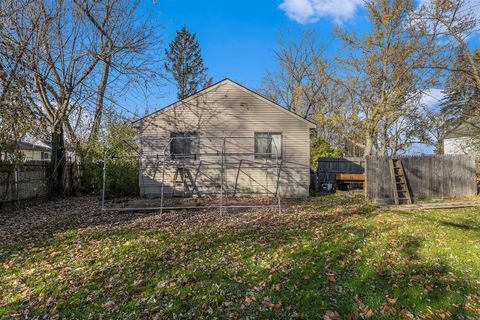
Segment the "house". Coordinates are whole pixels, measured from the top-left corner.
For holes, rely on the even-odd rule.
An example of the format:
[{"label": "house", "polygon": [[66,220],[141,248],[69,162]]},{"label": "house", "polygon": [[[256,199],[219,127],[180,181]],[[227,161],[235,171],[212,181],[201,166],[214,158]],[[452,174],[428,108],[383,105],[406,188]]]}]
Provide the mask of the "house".
[{"label": "house", "polygon": [[[22,153],[24,161],[44,161],[49,162],[51,161],[52,151],[51,142],[44,140],[34,140],[30,142],[23,141],[16,143],[16,150]],[[73,162],[77,160],[76,152],[74,150],[71,146],[67,144],[65,150],[66,153],[65,156],[68,162]],[[0,161],[7,160],[8,154],[4,152],[0,152]]]},{"label": "house", "polygon": [[[16,146],[17,150],[22,153],[25,161],[50,161],[51,157],[51,144],[45,141],[39,140],[31,142],[19,142]],[[4,151],[0,155],[0,160],[6,160],[7,155]]]},{"label": "house", "polygon": [[229,79],[225,79],[193,95],[135,121],[134,126],[138,128],[140,144],[140,168],[139,177],[141,197],[157,197],[162,193],[174,196],[179,183],[184,195],[187,188],[191,194],[196,192],[200,195],[215,194],[223,184],[221,191],[231,195],[252,194],[280,195],[286,197],[305,197],[309,195],[310,171],[309,135],[315,124],[276,104],[255,92]]},{"label": "house", "polygon": [[480,117],[474,117],[463,122],[454,129],[444,140],[444,154],[479,154],[480,146]]}]

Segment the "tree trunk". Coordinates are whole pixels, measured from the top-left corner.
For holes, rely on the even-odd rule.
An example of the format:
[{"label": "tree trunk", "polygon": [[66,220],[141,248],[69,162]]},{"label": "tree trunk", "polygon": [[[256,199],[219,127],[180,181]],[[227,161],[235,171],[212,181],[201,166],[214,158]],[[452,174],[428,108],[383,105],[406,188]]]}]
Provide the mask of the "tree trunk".
[{"label": "tree trunk", "polygon": [[60,123],[53,126],[52,134],[51,138],[52,148],[52,152],[50,166],[50,171],[51,175],[49,181],[50,184],[49,189],[49,193],[50,197],[62,197],[65,192],[65,176],[66,158],[64,138],[64,132],[63,125],[60,121]]},{"label": "tree trunk", "polygon": [[382,145],[382,146],[378,152],[378,155],[381,156],[385,156],[387,154],[387,150],[385,146],[386,145]]},{"label": "tree trunk", "polygon": [[364,157],[372,155],[373,147],[373,142],[374,140],[370,134],[368,134],[366,138],[365,148],[364,149],[364,153],[363,155]]},{"label": "tree trunk", "polygon": [[101,80],[98,86],[95,115],[90,135],[89,142],[93,140],[97,139],[98,133],[99,132],[101,123],[104,106],[104,99],[109,77],[109,74],[111,59],[109,56],[103,63],[102,68],[102,73]]},{"label": "tree trunk", "polygon": [[437,142],[436,147],[435,154],[439,155],[443,155],[444,153],[444,140],[442,139],[438,141]]}]

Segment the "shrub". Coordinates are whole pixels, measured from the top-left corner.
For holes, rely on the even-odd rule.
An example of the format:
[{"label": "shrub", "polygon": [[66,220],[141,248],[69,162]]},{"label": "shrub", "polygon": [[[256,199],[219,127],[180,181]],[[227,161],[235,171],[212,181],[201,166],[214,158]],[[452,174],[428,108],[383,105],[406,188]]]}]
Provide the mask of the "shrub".
[{"label": "shrub", "polygon": [[341,151],[337,149],[332,148],[330,144],[325,141],[322,137],[315,133],[311,135],[310,145],[311,165],[315,171],[319,158],[324,157],[342,157],[343,155]]}]

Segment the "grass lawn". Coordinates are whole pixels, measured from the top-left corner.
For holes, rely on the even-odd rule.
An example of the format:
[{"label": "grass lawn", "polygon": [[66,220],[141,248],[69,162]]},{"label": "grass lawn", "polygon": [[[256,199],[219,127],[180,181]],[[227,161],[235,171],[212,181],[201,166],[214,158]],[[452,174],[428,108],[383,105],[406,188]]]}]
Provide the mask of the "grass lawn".
[{"label": "grass lawn", "polygon": [[100,214],[94,198],[77,198],[47,203],[18,212],[0,215],[0,318],[120,318],[124,319],[217,318],[397,319],[402,318],[431,319],[443,318],[476,319],[480,318],[480,209],[392,212],[374,208],[360,199],[328,195],[288,204],[280,216],[273,210],[232,211],[220,218],[218,211],[174,212],[161,215],[153,213],[136,213]]}]

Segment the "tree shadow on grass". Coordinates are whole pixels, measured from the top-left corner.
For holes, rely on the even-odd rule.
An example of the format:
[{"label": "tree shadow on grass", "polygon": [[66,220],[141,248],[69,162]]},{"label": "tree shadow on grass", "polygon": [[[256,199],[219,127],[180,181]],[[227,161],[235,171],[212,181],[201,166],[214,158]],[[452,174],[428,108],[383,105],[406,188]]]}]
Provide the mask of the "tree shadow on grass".
[{"label": "tree shadow on grass", "polygon": [[[471,231],[480,232],[480,223],[472,217],[473,218],[464,218],[460,219],[463,221],[449,221],[440,216],[436,216],[435,214],[431,215],[426,215],[430,212],[426,212],[410,211],[411,212],[398,211],[396,214],[407,217],[413,217],[419,220],[429,222],[437,223],[444,226],[457,228],[462,229],[467,231]],[[458,218],[455,216],[451,216],[452,219]]]},{"label": "tree shadow on grass", "polygon": [[441,221],[440,223],[445,226],[449,226],[458,228],[471,231],[480,231],[480,228],[478,227],[473,226],[465,224],[460,223],[456,223],[447,221]]},{"label": "tree shadow on grass", "polygon": [[[301,284],[301,289],[285,293],[279,292],[279,296],[290,295],[290,301],[296,301],[298,311],[306,314],[313,309],[319,318],[328,310],[338,311],[344,317],[358,318],[360,314],[381,318],[395,319],[408,317],[411,315],[430,318],[443,318],[452,315],[460,317],[475,316],[480,309],[478,300],[474,309],[468,309],[466,296],[477,294],[479,288],[440,258],[433,262],[423,261],[419,252],[424,238],[407,235],[395,240],[395,246],[388,248],[378,248],[377,255],[370,253],[372,248],[362,245],[363,241],[371,235],[372,230],[368,228],[349,227],[343,233],[358,235],[336,249],[328,250],[328,263],[325,262],[326,257],[318,257],[307,251],[292,259],[297,260],[303,257],[314,258],[292,270],[292,279],[302,279],[308,270],[305,266],[309,264],[317,267],[316,272],[321,275],[318,280]],[[303,299],[302,291],[314,292],[307,301]]]},{"label": "tree shadow on grass", "polygon": [[[213,210],[195,210],[167,211],[162,215],[155,211],[145,212],[101,212],[99,206],[98,199],[94,197],[81,197],[79,198],[69,198],[53,201],[48,201],[13,214],[9,213],[0,213],[0,262],[5,262],[11,254],[19,255],[22,251],[37,247],[49,246],[56,235],[70,231],[75,232],[79,230],[108,227],[114,228],[124,226],[131,227],[137,220],[140,225],[147,225],[143,220],[150,219],[154,227],[170,227],[175,224],[190,223],[195,224],[213,222],[218,218],[215,213],[206,215],[205,211]],[[326,210],[331,209],[332,205],[342,206],[349,201],[334,198],[323,203],[301,200],[284,201],[285,210],[289,211],[292,207],[299,206],[302,210],[304,205],[310,205],[314,202],[316,210]],[[250,211],[246,209],[237,209],[228,211],[226,216],[238,215]]]},{"label": "tree shadow on grass", "polygon": [[[88,229],[80,234],[73,234],[50,240],[57,241],[64,251],[60,256],[37,258],[29,251],[16,268],[18,273],[28,273],[31,267],[27,262],[31,257],[40,266],[46,261],[53,266],[32,277],[22,276],[21,286],[31,288],[9,303],[5,308],[18,310],[22,314],[53,316],[55,312],[66,318],[86,318],[90,315],[120,318],[212,318],[290,318],[295,317],[320,318],[329,310],[337,311],[344,317],[353,314],[372,312],[374,318],[402,318],[411,313],[418,317],[432,312],[434,317],[441,317],[442,312],[460,316],[473,315],[467,308],[466,296],[475,294],[479,289],[439,257],[433,261],[422,260],[421,248],[425,238],[407,234],[393,239],[379,240],[378,233],[388,233],[398,226],[392,225],[375,226],[367,222],[375,213],[373,208],[365,205],[348,206],[351,202],[343,204],[347,209],[329,211],[333,203],[312,206],[309,215],[289,208],[283,215],[274,217],[269,211],[245,215],[243,220],[237,221],[243,212],[233,212],[224,216],[195,214],[133,220],[112,228],[105,227]],[[50,255],[57,251],[55,243],[46,241],[44,249]]]},{"label": "tree shadow on grass", "polygon": [[[304,215],[291,213],[276,219],[269,215],[248,217],[254,222],[244,221],[239,224],[230,224],[228,216],[224,221],[212,216],[207,222],[217,226],[211,229],[205,226],[192,230],[187,225],[176,229],[174,234],[162,235],[163,243],[134,244],[132,248],[113,252],[108,258],[119,262],[104,268],[97,268],[83,283],[78,277],[72,279],[74,285],[79,288],[78,294],[59,301],[56,305],[66,316],[78,316],[79,309],[90,312],[110,301],[116,302],[110,310],[105,310],[107,316],[148,318],[156,316],[170,318],[175,316],[183,318],[216,317],[289,318],[302,315],[306,318],[320,318],[330,309],[344,315],[372,312],[374,318],[402,318],[411,315],[420,316],[433,313],[433,317],[475,315],[474,311],[467,311],[466,296],[475,295],[478,288],[440,257],[431,262],[423,259],[420,251],[425,238],[407,234],[376,244],[379,229],[365,222],[375,213],[371,207],[361,205],[329,213]],[[130,236],[131,230],[118,228],[113,234],[99,233],[91,236],[97,241],[107,241],[113,237],[124,240],[137,238]],[[159,239],[157,227],[141,229],[147,238]],[[94,290],[101,290],[100,297],[85,305]],[[380,232],[388,233],[397,227],[393,225],[382,225]],[[316,212],[326,211],[330,203],[325,206],[315,206],[310,209]],[[132,317],[133,310],[143,310]],[[473,301],[474,308],[478,308],[478,301]],[[34,309],[39,306],[29,305]]]},{"label": "tree shadow on grass", "polygon": [[423,241],[423,239],[417,236],[409,235],[405,235],[398,239],[401,245],[400,246],[400,252],[402,256],[409,260],[416,260],[420,259],[420,257],[418,253],[419,248],[420,248]]},{"label": "tree shadow on grass", "polygon": [[[27,252],[15,268],[24,287],[33,289],[18,292],[18,296],[6,307],[32,313],[50,315],[51,310],[59,312],[65,317],[87,317],[89,313],[96,314],[102,306],[106,314],[130,317],[130,313],[143,308],[144,312],[136,313],[138,317],[148,317],[156,313],[162,315],[182,314],[186,317],[208,316],[210,307],[222,317],[227,313],[250,314],[269,313],[271,308],[263,305],[253,308],[243,308],[245,295],[260,293],[255,287],[266,290],[266,282],[273,281],[271,277],[278,271],[280,277],[288,276],[296,263],[289,251],[295,252],[305,239],[315,247],[321,250],[323,241],[331,242],[338,237],[337,229],[352,216],[371,214],[369,210],[363,207],[327,214],[328,207],[317,207],[318,214],[299,214],[287,211],[284,215],[277,217],[260,212],[239,223],[234,223],[236,216],[221,218],[216,215],[207,219],[207,223],[198,227],[190,226],[188,222],[196,219],[191,215],[174,227],[175,220],[168,222],[169,228],[159,228],[165,221],[146,220],[143,224],[135,225],[136,221],[117,228],[93,228],[79,234],[71,234],[44,242],[44,254],[37,258],[33,252]],[[52,273],[49,268],[33,277],[25,275],[36,262],[41,265],[46,262],[54,268]],[[322,257],[321,251],[315,250],[315,256]],[[222,305],[230,298],[232,305]],[[350,244],[362,240],[354,238]]]},{"label": "tree shadow on grass", "polygon": [[102,226],[113,226],[130,223],[136,220],[145,218],[149,214],[140,212],[127,214],[111,213],[102,213],[99,207],[98,199],[94,197],[80,197],[51,201],[47,201],[39,205],[33,206],[14,213],[0,213],[0,263],[5,262],[13,256],[18,256],[27,251],[33,248],[40,249],[51,245],[54,241],[55,236],[70,231],[74,232],[88,228],[94,228]]}]

